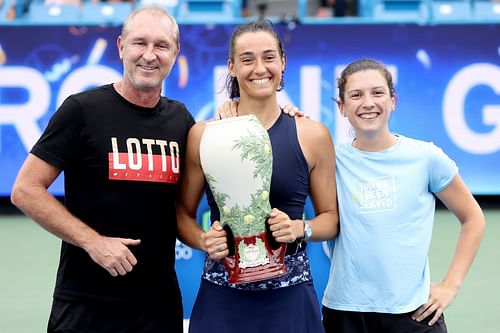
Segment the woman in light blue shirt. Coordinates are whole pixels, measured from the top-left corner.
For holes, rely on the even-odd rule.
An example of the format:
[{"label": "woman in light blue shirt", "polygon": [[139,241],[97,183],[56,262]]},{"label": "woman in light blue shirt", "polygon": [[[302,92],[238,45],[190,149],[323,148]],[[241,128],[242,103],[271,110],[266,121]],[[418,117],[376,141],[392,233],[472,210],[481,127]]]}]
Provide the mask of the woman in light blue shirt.
[{"label": "woman in light blue shirt", "polygon": [[[347,118],[356,133],[351,143],[336,147],[336,178],[340,219],[340,231],[333,249],[329,280],[323,299],[323,322],[327,332],[365,333],[372,332],[447,332],[442,313],[453,301],[477,252],[484,230],[484,216],[479,206],[460,177],[456,164],[442,150],[431,143],[420,141],[390,132],[388,122],[396,104],[392,76],[383,64],[370,59],[362,59],[348,65],[338,79],[339,95],[338,105],[341,115]],[[445,278],[440,283],[430,283],[428,254],[431,238],[436,196],[454,213],[461,224],[461,231],[453,259]]]}]

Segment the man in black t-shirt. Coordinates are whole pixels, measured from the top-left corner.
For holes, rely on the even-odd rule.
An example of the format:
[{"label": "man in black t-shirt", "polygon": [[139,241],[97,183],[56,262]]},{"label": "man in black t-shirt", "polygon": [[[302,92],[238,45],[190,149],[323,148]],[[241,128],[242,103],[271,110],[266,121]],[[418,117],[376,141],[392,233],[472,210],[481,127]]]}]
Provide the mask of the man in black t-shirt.
[{"label": "man in black t-shirt", "polygon": [[[143,8],[133,12],[124,23],[122,32],[117,41],[119,54],[124,66],[124,74],[121,81],[100,87],[68,97],[56,112],[39,140],[32,149],[20,171],[12,191],[12,202],[44,228],[62,239],[61,255],[49,324],[47,332],[182,332],[183,315],[180,291],[174,269],[176,232],[175,199],[178,181],[183,169],[187,133],[195,122],[183,104],[160,96],[163,81],[169,74],[179,52],[179,29],[173,17],[161,8]],[[63,170],[65,175],[65,205],[61,204],[46,190]]]}]

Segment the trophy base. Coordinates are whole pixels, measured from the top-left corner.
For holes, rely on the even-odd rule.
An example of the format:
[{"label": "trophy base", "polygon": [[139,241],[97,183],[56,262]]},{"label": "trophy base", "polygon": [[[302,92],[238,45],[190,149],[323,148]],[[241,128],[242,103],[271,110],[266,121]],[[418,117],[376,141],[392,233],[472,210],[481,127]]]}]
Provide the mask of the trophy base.
[{"label": "trophy base", "polygon": [[278,243],[279,247],[273,248],[266,232],[260,234],[243,237],[234,236],[235,254],[227,257],[222,260],[228,274],[228,282],[232,284],[236,284],[254,282],[265,280],[278,277],[287,273],[287,269],[284,262],[284,258],[286,253],[286,243]]}]

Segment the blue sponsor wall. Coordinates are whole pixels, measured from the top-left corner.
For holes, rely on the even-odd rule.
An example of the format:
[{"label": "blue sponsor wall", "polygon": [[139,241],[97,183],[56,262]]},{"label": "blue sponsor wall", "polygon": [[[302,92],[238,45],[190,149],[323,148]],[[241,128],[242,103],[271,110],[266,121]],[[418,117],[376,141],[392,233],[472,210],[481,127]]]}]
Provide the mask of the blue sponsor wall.
[{"label": "blue sponsor wall", "polygon": [[[422,26],[416,25],[356,24],[351,25],[300,25],[296,26],[278,25],[288,57],[285,75],[285,90],[279,94],[280,102],[296,104],[309,116],[327,125],[337,143],[350,140],[350,128],[340,116],[332,99],[336,92],[335,78],[346,63],[361,57],[373,57],[386,63],[394,75],[399,104],[391,120],[392,131],[436,143],[456,161],[464,179],[475,195],[500,195],[500,24],[484,24]],[[120,31],[118,27],[78,26],[0,26],[0,196],[8,196],[18,170],[27,153],[47,124],[52,113],[67,95],[95,86],[119,80],[122,68],[116,49],[116,37]],[[223,88],[231,25],[181,25],[181,49],[178,61],[164,87],[164,94],[184,102],[198,120],[212,117],[216,106],[226,99]],[[190,315],[201,273],[203,254],[178,243],[176,248],[178,273],[183,291],[186,318]],[[317,291],[319,299],[326,284],[329,262],[321,243],[309,247]],[[60,178],[50,190],[55,194],[64,194]],[[207,224],[206,206],[204,202],[200,208],[200,222]],[[312,215],[312,210],[308,204],[307,215]]]}]

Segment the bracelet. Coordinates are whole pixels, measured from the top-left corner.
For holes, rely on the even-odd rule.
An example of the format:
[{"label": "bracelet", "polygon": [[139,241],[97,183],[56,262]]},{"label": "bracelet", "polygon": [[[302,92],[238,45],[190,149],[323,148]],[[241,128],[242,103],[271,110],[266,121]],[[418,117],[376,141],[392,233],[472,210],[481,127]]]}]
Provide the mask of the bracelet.
[{"label": "bracelet", "polygon": [[311,222],[307,220],[303,220],[304,224],[304,235],[303,240],[308,241],[312,236],[312,228],[310,223]]},{"label": "bracelet", "polygon": [[297,254],[300,248],[301,249],[302,247],[302,243],[304,242],[305,234],[305,230],[304,232],[305,225],[305,221],[303,217],[302,222],[304,223],[304,228],[303,228],[304,234],[304,236],[302,237],[297,237],[295,241],[297,245],[296,249],[295,254]]}]

